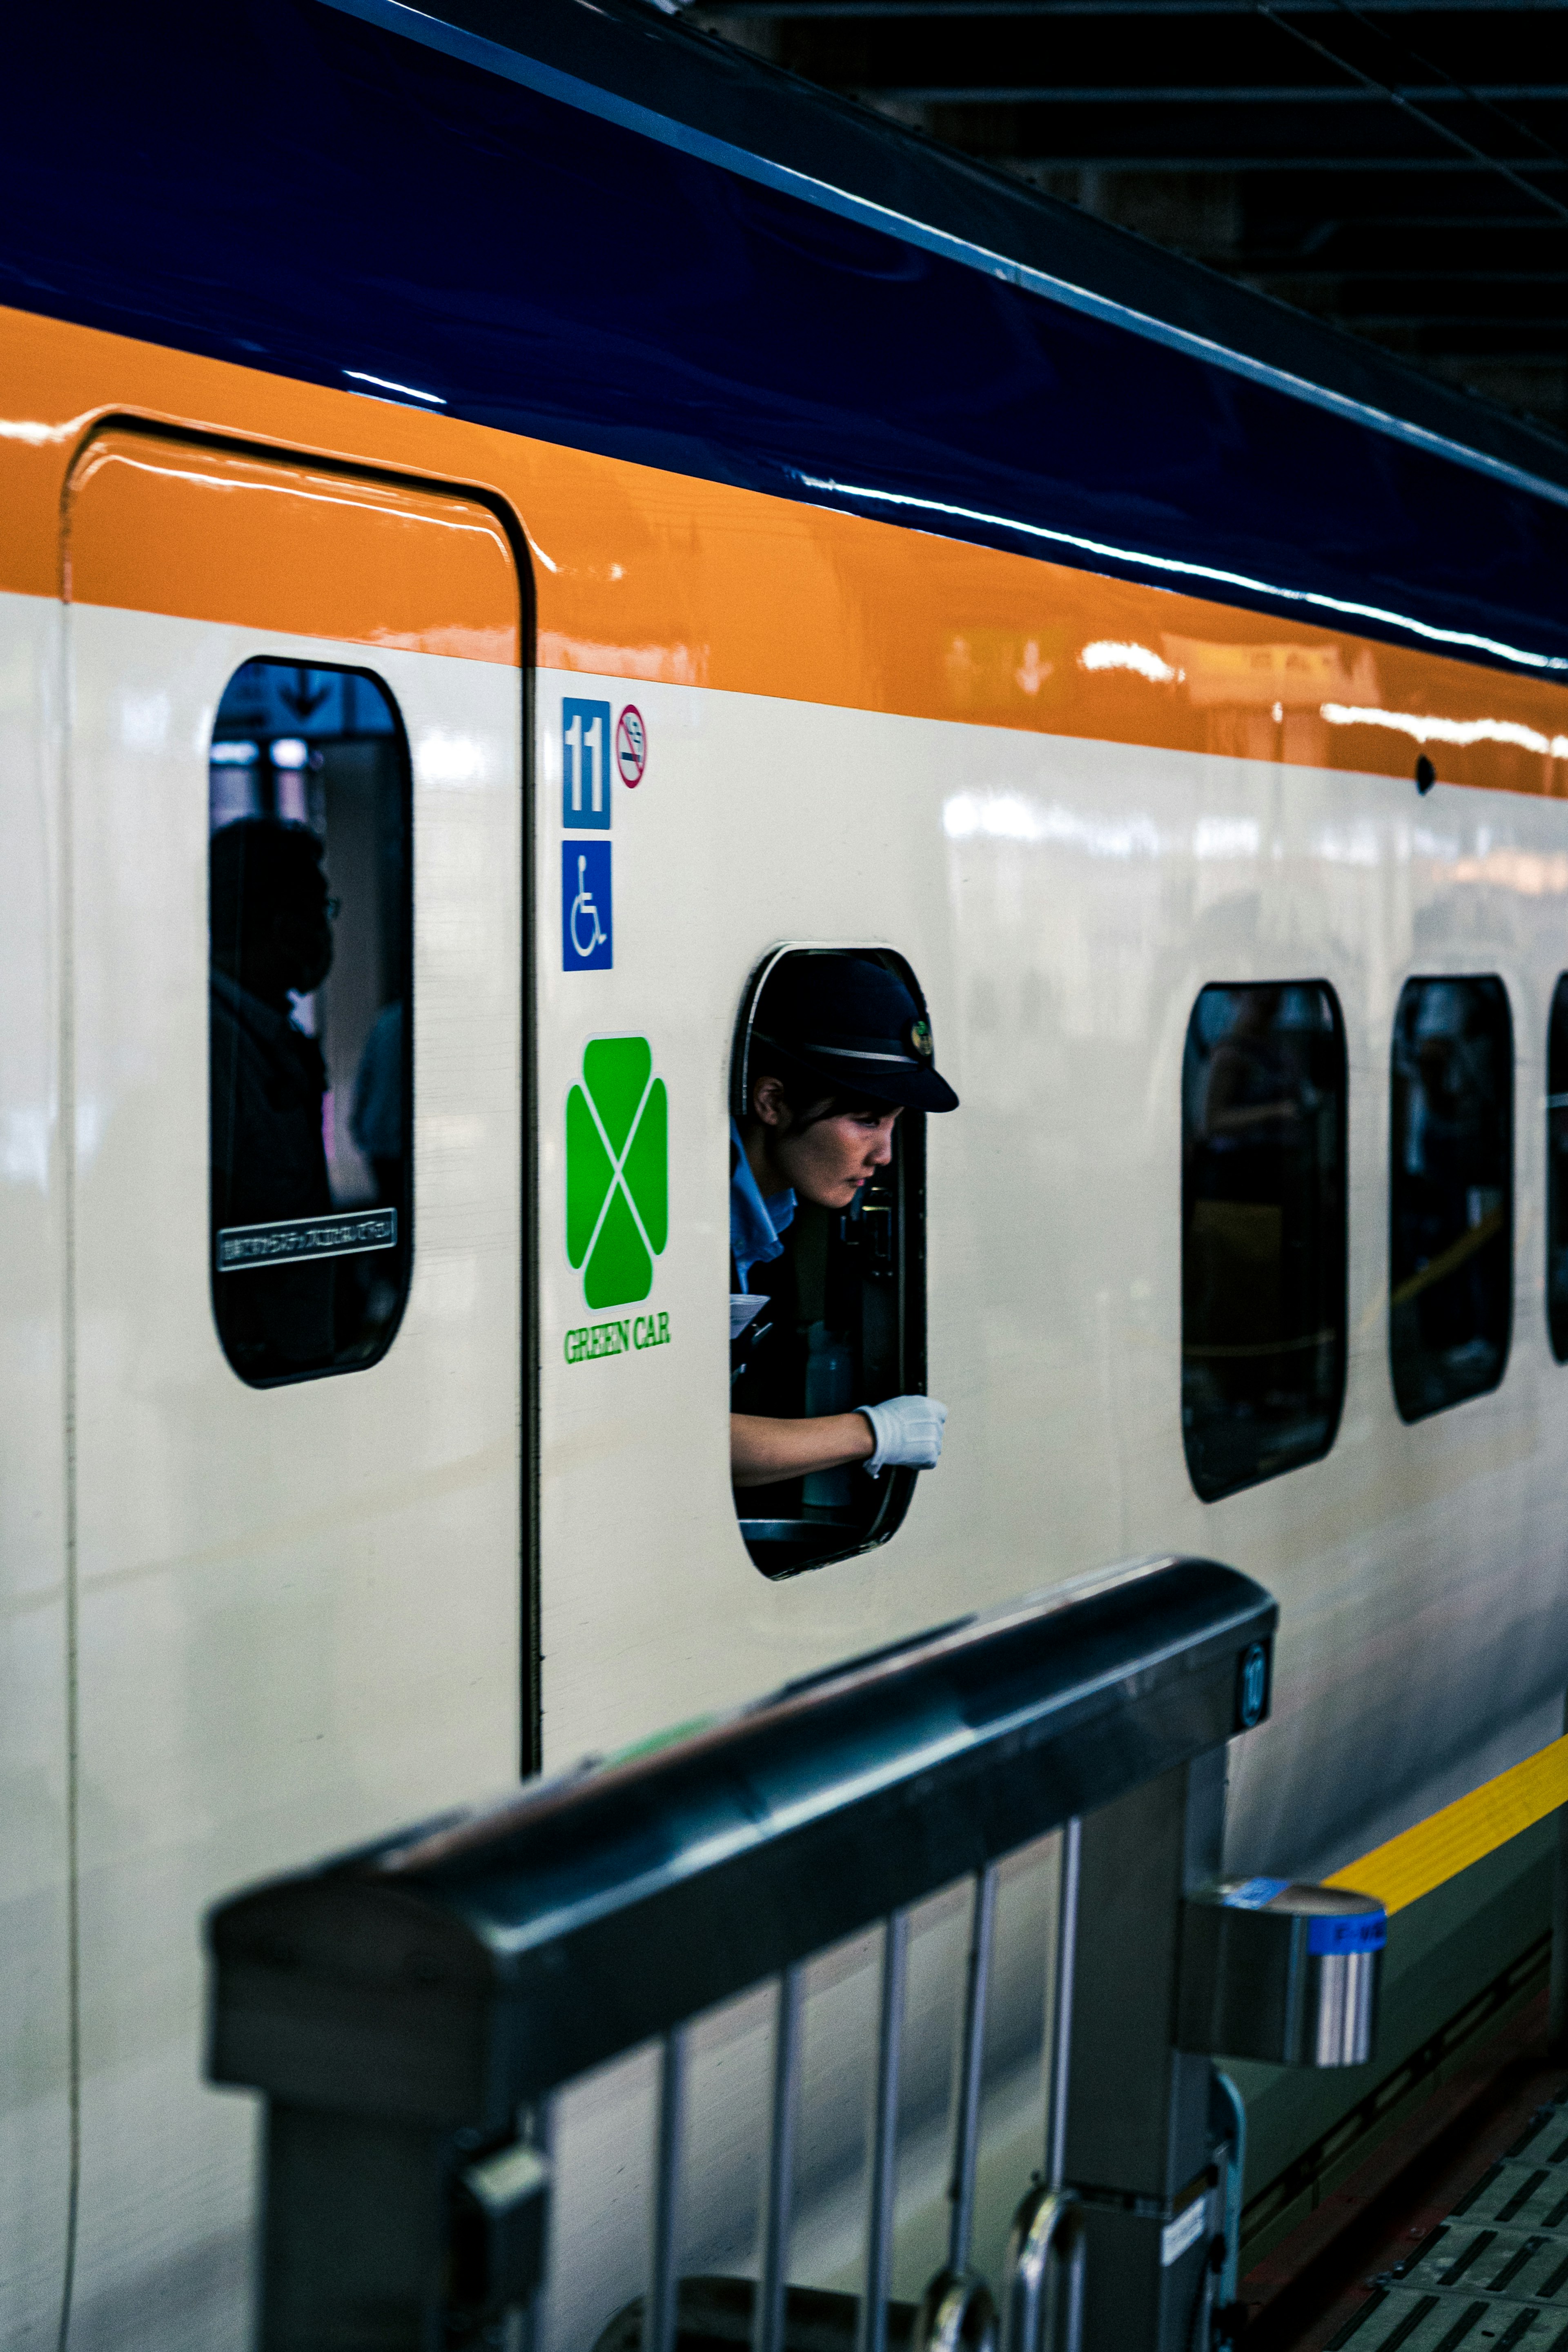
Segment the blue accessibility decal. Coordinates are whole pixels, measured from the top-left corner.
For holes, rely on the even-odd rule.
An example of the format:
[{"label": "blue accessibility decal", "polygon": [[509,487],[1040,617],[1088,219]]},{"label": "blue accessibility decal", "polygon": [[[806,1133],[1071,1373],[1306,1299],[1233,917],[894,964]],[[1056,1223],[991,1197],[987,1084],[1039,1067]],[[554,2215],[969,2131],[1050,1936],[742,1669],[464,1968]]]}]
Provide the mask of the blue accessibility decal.
[{"label": "blue accessibility decal", "polygon": [[612,844],[567,839],[562,849],[563,968],[566,971],[611,969],[613,965]]}]

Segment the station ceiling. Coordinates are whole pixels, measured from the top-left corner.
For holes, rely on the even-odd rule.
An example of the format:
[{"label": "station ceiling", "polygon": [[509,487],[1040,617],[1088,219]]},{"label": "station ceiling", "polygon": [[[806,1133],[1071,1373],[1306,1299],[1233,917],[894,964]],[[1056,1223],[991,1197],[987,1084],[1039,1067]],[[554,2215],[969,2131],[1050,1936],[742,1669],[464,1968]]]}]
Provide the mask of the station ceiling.
[{"label": "station ceiling", "polygon": [[978,159],[1395,352],[1443,379],[1568,436],[1568,5],[1559,0],[694,0],[686,20]]}]

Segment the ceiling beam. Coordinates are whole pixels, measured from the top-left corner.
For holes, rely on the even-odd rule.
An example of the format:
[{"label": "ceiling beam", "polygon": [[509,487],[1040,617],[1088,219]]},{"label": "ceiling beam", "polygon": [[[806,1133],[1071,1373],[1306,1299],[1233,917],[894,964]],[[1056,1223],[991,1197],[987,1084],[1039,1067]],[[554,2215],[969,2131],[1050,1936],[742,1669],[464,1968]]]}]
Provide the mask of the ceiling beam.
[{"label": "ceiling beam", "polygon": [[[957,18],[1062,18],[1140,17],[1178,22],[1184,18],[1222,16],[1257,18],[1256,0],[699,0],[689,7],[692,19],[718,29],[726,25],[757,21],[851,20],[929,25]],[[1360,14],[1366,16],[1468,16],[1479,20],[1502,14],[1540,15],[1562,12],[1562,0],[1359,0]],[[1344,17],[1342,0],[1279,0],[1279,15]]]},{"label": "ceiling beam", "polygon": [[[1148,173],[1196,174],[1235,173],[1262,174],[1368,173],[1392,174],[1441,172],[1447,174],[1489,175],[1498,168],[1491,160],[1423,156],[1383,156],[1363,153],[1287,153],[1245,155],[1186,152],[1154,153],[1147,150],[1015,152],[996,146],[967,149],[984,161],[1023,173],[1079,170]],[[1510,168],[1517,173],[1559,179],[1568,169],[1568,163],[1510,161]]]},{"label": "ceiling beam", "polygon": [[[1087,85],[967,85],[959,83],[931,86],[865,85],[850,93],[870,103],[1003,105],[1201,104],[1379,106],[1388,102],[1385,93],[1363,87],[1250,84],[1092,86]],[[1535,85],[1393,85],[1393,95],[1426,103],[1462,106],[1474,102],[1522,101],[1560,102],[1568,99],[1568,83]]]}]

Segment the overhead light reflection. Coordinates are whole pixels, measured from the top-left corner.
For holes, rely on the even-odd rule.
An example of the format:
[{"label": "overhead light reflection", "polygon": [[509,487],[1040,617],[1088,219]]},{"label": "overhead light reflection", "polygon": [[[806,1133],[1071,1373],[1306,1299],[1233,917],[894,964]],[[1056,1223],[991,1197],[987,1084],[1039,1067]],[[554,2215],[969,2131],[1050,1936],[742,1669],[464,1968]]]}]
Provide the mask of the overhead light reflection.
[{"label": "overhead light reflection", "polygon": [[1321,706],[1321,716],[1331,725],[1380,727],[1405,734],[1418,743],[1436,741],[1467,748],[1485,740],[1506,744],[1552,758],[1568,758],[1568,734],[1551,737],[1521,722],[1489,718],[1466,720],[1328,702]]},{"label": "overhead light reflection", "polygon": [[1531,898],[1568,893],[1568,853],[1542,853],[1500,847],[1472,857],[1461,857],[1454,862],[1448,878],[1455,883],[1475,883],[1510,889],[1521,896]]},{"label": "overhead light reflection", "polygon": [[487,761],[483,744],[474,737],[435,730],[421,738],[416,748],[416,772],[423,783],[461,787],[479,783],[485,780]]},{"label": "overhead light reflection", "polygon": [[1163,843],[1158,828],[1148,816],[1093,817],[1058,805],[1041,806],[1015,794],[985,795],[962,793],[944,803],[943,826],[949,839],[961,840],[977,837],[1076,848],[1092,856],[1120,858],[1159,855]]},{"label": "overhead light reflection", "polygon": [[1199,820],[1194,835],[1194,856],[1199,859],[1217,859],[1255,856],[1258,852],[1261,845],[1261,830],[1258,821],[1248,818],[1207,816]]},{"label": "overhead light reflection", "polygon": [[1329,863],[1374,868],[1380,862],[1379,840],[1375,828],[1370,824],[1360,823],[1343,826],[1327,825],[1321,828],[1314,837],[1312,845],[1315,855]]},{"label": "overhead light reflection", "polygon": [[1170,664],[1152,649],[1135,642],[1100,640],[1085,645],[1079,656],[1081,667],[1089,671],[1128,670],[1156,683],[1173,683],[1184,677],[1184,672]]},{"label": "overhead light reflection", "polygon": [[62,440],[77,429],[77,419],[63,425],[50,425],[40,421],[0,418],[0,439],[16,440],[29,446],[39,446]]},{"label": "overhead light reflection", "polygon": [[345,368],[341,372],[351,381],[376,386],[382,391],[437,405],[447,405],[446,396],[383,378],[363,371]]}]

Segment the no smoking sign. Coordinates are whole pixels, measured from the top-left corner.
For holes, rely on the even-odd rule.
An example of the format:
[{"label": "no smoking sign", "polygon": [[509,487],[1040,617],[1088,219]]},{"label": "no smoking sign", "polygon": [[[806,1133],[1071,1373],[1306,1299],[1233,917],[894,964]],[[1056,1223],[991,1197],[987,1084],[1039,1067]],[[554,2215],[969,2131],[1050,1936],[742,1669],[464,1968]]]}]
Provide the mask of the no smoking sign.
[{"label": "no smoking sign", "polygon": [[622,710],[616,721],[615,734],[615,755],[619,774],[626,786],[634,788],[642,781],[647,761],[647,734],[644,721],[637,706],[627,705]]}]

